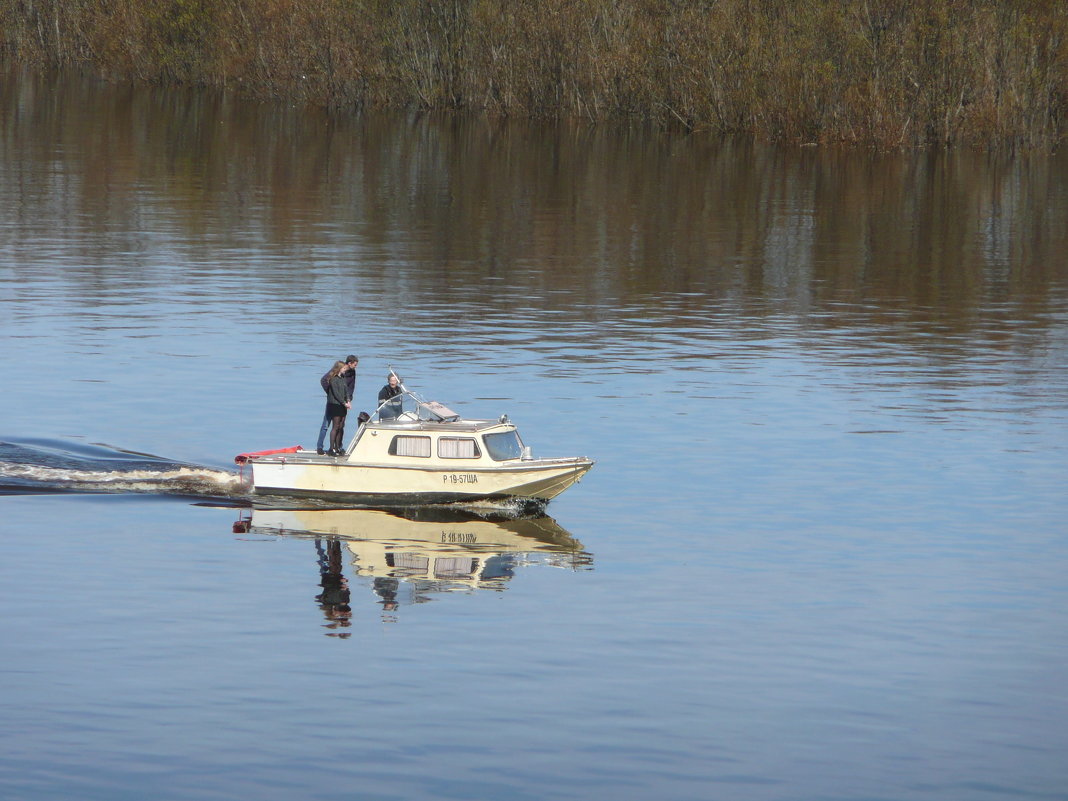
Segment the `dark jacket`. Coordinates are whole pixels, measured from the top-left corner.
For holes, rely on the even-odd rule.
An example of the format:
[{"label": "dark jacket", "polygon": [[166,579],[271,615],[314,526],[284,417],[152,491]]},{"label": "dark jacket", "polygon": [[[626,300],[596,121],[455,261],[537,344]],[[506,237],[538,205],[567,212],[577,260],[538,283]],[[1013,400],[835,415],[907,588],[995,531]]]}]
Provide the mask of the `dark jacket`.
[{"label": "dark jacket", "polygon": [[326,391],[328,404],[332,405],[341,406],[344,410],[344,404],[351,401],[352,397],[347,384],[343,375],[339,375],[329,379]]},{"label": "dark jacket", "polygon": [[[351,401],[354,396],[355,389],[356,375],[356,371],[351,369],[343,375],[346,382],[348,391],[348,399]],[[321,376],[320,383],[325,394],[328,393],[329,380],[330,371],[328,371]]]},{"label": "dark jacket", "polygon": [[[399,416],[403,408],[400,396],[403,391],[399,387],[392,387],[387,383],[380,391],[378,395],[380,410],[379,414],[381,419],[390,419]],[[384,405],[385,400],[390,402]]]}]

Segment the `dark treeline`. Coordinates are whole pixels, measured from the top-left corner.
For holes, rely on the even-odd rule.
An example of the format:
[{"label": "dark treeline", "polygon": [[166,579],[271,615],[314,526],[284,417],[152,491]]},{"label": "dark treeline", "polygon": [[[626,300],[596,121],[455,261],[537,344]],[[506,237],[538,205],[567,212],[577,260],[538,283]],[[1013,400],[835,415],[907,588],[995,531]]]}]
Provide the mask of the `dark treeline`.
[{"label": "dark treeline", "polygon": [[751,135],[795,143],[846,142],[885,148],[956,144],[986,147],[1053,148],[1065,137],[1068,114],[1068,4],[1061,0],[523,0],[0,0],[0,48],[20,63],[88,66],[114,78],[235,88],[254,96],[279,97],[342,109],[389,106],[480,110],[505,115],[650,119],[695,130]]}]

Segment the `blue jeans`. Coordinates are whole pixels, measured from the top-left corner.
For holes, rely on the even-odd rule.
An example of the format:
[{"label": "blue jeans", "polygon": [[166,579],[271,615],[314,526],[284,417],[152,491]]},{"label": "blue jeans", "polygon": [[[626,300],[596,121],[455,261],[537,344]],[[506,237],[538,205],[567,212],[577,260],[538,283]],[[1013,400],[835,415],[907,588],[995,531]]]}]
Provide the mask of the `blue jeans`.
[{"label": "blue jeans", "polygon": [[316,446],[317,451],[321,451],[324,450],[324,442],[332,420],[329,410],[324,411],[324,415]]}]

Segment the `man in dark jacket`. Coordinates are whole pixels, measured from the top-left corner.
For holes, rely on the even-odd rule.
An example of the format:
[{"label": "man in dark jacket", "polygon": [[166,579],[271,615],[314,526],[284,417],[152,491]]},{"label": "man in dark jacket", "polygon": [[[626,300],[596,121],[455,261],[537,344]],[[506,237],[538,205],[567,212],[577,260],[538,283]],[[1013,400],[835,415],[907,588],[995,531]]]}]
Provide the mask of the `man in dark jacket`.
[{"label": "man in dark jacket", "polygon": [[[354,396],[356,377],[356,370],[359,360],[357,356],[349,354],[345,360],[349,369],[344,375],[348,389],[348,400],[351,401]],[[324,455],[324,442],[331,423],[331,418],[328,412],[324,412],[324,416],[317,441],[316,450],[319,455]],[[324,393],[328,392],[330,370],[329,370],[319,379]]]},{"label": "man in dark jacket", "polygon": [[387,383],[378,394],[379,410],[379,420],[396,419],[403,411],[403,405],[402,390],[400,386],[400,378],[391,371]]}]

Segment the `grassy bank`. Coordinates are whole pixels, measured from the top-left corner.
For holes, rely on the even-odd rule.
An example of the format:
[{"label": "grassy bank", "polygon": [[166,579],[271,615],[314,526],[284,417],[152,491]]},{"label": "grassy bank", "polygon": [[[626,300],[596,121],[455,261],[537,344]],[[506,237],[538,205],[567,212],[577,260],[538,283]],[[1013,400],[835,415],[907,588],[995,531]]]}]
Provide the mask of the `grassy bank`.
[{"label": "grassy bank", "polygon": [[88,65],[112,77],[232,87],[253,95],[289,98],[344,109],[381,106],[470,109],[510,115],[573,115],[598,120],[621,117],[651,119],[700,131],[749,134],[789,142],[848,142],[885,148],[961,144],[983,147],[1051,148],[1065,138],[1068,113],[1068,3],[1056,0],[580,0],[41,0],[0,0],[0,39],[10,59],[33,64]]}]

